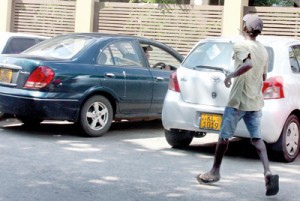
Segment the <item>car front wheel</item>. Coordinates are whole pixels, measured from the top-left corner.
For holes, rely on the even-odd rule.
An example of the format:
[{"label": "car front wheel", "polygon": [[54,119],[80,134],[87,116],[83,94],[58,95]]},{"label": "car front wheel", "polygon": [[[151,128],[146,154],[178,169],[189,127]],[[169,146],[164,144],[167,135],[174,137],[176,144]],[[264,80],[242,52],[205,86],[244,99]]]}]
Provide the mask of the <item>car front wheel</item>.
[{"label": "car front wheel", "polygon": [[300,127],[298,118],[294,115],[290,115],[286,122],[284,126],[280,137],[276,143],[272,145],[272,149],[275,151],[276,155],[274,155],[275,159],[287,162],[291,162],[294,161],[297,156],[299,152],[299,148],[300,136],[299,138]]},{"label": "car front wheel", "polygon": [[181,148],[188,147],[192,141],[194,136],[194,132],[190,131],[174,129],[170,129],[172,130],[165,130],[165,137],[169,145],[170,145],[175,148]]},{"label": "car front wheel", "polygon": [[111,125],[113,117],[113,110],[111,104],[108,99],[103,96],[98,95],[92,97],[85,102],[83,106],[80,114],[79,125],[86,135],[92,137],[99,137],[101,136],[108,131]]}]

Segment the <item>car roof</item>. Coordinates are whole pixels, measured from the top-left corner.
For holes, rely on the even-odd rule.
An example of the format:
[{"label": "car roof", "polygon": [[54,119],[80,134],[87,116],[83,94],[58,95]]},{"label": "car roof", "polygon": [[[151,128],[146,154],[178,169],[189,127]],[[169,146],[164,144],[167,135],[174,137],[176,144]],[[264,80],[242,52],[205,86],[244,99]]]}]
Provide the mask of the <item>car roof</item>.
[{"label": "car roof", "polygon": [[145,38],[131,35],[117,34],[104,33],[96,32],[84,32],[82,33],[72,33],[62,34],[65,35],[80,35],[92,37],[99,38],[104,38],[119,37],[134,38],[138,38],[147,39]]},{"label": "car roof", "polygon": [[96,32],[85,32],[83,33],[70,33],[58,35],[59,36],[86,36],[95,38],[100,39],[106,39],[119,38],[123,38],[138,39],[136,40],[152,43],[161,44],[165,46],[169,46],[161,42],[147,38],[138,36],[131,35],[117,34],[104,33]]},{"label": "car roof", "polygon": [[[288,44],[296,42],[300,43],[300,40],[296,38],[284,36],[271,36],[259,35],[257,38],[258,41],[267,46],[271,46],[283,44]],[[245,39],[241,36],[232,36],[230,37],[222,37],[208,38],[201,41],[211,41],[228,42],[232,42],[234,43]]]},{"label": "car roof", "polygon": [[26,33],[9,32],[0,32],[0,37],[3,38],[8,38],[13,36],[26,37],[32,37],[44,39],[50,38],[49,37],[32,34]]},{"label": "car roof", "polygon": [[58,35],[57,37],[74,36],[83,36],[92,37],[97,39],[108,40],[115,38],[124,38],[135,39],[142,43],[146,43],[151,45],[155,45],[158,47],[163,48],[167,48],[171,51],[173,55],[183,60],[184,57],[178,52],[173,48],[166,44],[162,42],[143,37],[131,35],[117,34],[104,33],[98,32],[84,32],[80,33],[70,33]]}]

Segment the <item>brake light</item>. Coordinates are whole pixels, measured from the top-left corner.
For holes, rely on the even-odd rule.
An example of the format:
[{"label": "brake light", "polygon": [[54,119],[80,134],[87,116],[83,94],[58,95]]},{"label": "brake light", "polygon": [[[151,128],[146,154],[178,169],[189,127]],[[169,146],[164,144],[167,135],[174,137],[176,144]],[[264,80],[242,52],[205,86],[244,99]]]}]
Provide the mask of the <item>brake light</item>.
[{"label": "brake light", "polygon": [[44,66],[39,66],[33,71],[27,80],[24,86],[24,88],[35,89],[39,89],[48,86],[52,80],[54,76],[54,71],[48,67]]},{"label": "brake light", "polygon": [[283,83],[283,78],[279,76],[275,76],[277,77],[273,77],[269,78],[265,81],[264,82],[262,91],[264,96],[264,99],[277,99],[284,98]]},{"label": "brake light", "polygon": [[170,79],[168,89],[173,91],[180,92],[180,90],[178,81],[177,77],[177,73],[176,71],[174,72],[170,75]]}]

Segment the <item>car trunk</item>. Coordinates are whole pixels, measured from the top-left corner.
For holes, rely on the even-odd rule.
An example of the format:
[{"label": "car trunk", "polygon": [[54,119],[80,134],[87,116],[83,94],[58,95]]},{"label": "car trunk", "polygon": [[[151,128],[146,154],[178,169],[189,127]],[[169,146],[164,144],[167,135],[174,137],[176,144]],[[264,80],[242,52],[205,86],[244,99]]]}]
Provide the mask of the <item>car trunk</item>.
[{"label": "car trunk", "polygon": [[[17,54],[18,55],[12,55],[0,56],[0,85],[3,85],[17,88],[21,88],[25,85],[24,84],[32,72],[39,66],[40,66],[41,61],[45,60],[45,59],[49,60],[49,58],[41,57],[33,57],[33,56]],[[52,60],[55,58],[51,58]]]},{"label": "car trunk", "polygon": [[230,92],[230,88],[227,88],[224,83],[225,74],[219,71],[207,69],[200,68],[196,69],[191,69],[183,67],[178,69],[178,73],[177,73],[181,94],[183,101],[187,102],[187,103],[203,105],[216,106],[220,107],[221,106],[226,106],[228,98]]}]

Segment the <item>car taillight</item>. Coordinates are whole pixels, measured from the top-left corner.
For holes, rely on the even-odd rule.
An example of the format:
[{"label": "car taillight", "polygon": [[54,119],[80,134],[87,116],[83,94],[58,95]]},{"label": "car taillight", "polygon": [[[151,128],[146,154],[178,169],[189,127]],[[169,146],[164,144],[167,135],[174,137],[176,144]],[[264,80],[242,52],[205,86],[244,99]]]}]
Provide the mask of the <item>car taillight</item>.
[{"label": "car taillight", "polygon": [[39,89],[48,86],[52,80],[54,76],[54,71],[48,67],[44,66],[39,66],[31,73],[24,86],[24,88],[35,89]]},{"label": "car taillight", "polygon": [[279,76],[275,76],[277,77],[273,77],[269,78],[265,81],[264,82],[262,91],[264,96],[264,99],[277,99],[284,98],[283,83],[283,78]]},{"label": "car taillight", "polygon": [[170,79],[168,89],[171,90],[178,92],[180,92],[179,84],[178,81],[177,77],[177,73],[176,71],[174,72],[170,75]]}]

